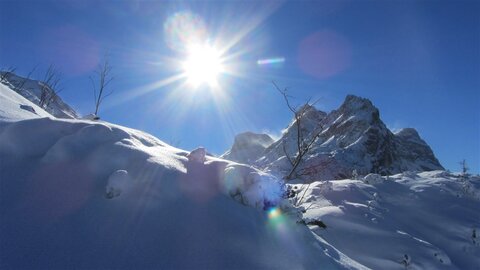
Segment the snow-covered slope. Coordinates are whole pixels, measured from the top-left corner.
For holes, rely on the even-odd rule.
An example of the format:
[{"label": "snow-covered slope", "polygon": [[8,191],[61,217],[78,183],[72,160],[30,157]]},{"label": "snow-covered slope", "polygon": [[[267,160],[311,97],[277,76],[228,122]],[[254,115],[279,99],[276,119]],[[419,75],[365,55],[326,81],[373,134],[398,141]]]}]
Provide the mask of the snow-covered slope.
[{"label": "snow-covered slope", "polygon": [[[42,93],[42,90],[46,92],[48,96],[52,96],[53,90],[48,87],[44,82],[33,80],[19,76],[11,72],[0,71],[0,75],[3,79],[2,83],[6,86],[15,91],[33,103],[39,106]],[[57,95],[53,95],[52,100],[44,109],[50,114],[58,118],[65,118],[67,119],[78,118],[79,116],[68,104],[64,103],[62,99]]]},{"label": "snow-covered slope", "polygon": [[275,141],[267,134],[258,134],[251,132],[244,132],[236,136],[232,148],[222,155],[221,158],[247,164],[251,164],[260,157],[267,147]]},{"label": "snow-covered slope", "polygon": [[[409,171],[420,171],[439,170],[444,169],[435,157],[430,147],[423,141],[415,130],[411,128],[403,130],[395,134],[390,131],[381,120],[378,109],[367,99],[349,95],[338,109],[327,114],[308,105],[301,108],[301,116],[300,123],[301,133],[306,141],[318,134],[318,137],[305,157],[298,167],[296,172],[308,181],[323,179],[342,179],[351,176],[353,169],[363,175],[374,172],[386,175]],[[285,175],[292,167],[285,154],[286,152],[291,159],[297,154],[297,125],[295,119],[285,131],[282,137],[273,143],[263,152],[263,156],[250,163],[262,168]]]},{"label": "snow-covered slope", "polygon": [[[205,149],[200,148],[189,152],[172,147],[143,132],[99,121],[34,118],[20,121],[2,121],[0,127],[0,269],[249,269],[339,269],[352,268],[357,263],[342,254],[326,248],[326,244],[319,243],[306,226],[296,223],[296,218],[290,217],[288,201],[283,198],[284,186],[279,179],[248,166],[207,156]],[[11,110],[22,110],[14,105],[8,106],[1,102],[2,111],[12,115],[18,115]]]},{"label": "snow-covered slope", "polygon": [[50,114],[49,114],[35,104],[20,95],[1,83],[0,84],[0,122],[12,121],[16,121],[24,119],[36,118],[45,117],[50,117]]},{"label": "snow-covered slope", "polygon": [[444,171],[432,171],[415,174],[411,172],[385,177],[370,174],[361,180],[341,180],[326,182],[314,182],[309,185],[294,185],[303,198],[300,204],[307,210],[304,216],[306,221],[320,220],[326,224],[326,229],[313,225],[308,226],[320,239],[329,243],[337,249],[363,265],[373,269],[479,269],[480,261],[480,177],[474,175],[467,180]]},{"label": "snow-covered slope", "polygon": [[[479,234],[480,222],[480,177],[463,178],[441,171],[418,173],[409,172],[388,177],[370,174],[361,180],[342,180],[290,185],[290,193],[278,178],[249,166],[209,156],[203,148],[187,151],[175,148],[144,132],[99,121],[56,119],[45,112],[6,87],[0,86],[0,269],[394,269],[478,269],[480,254]],[[397,135],[412,144],[422,144],[412,130],[406,130]],[[284,195],[293,193],[304,214],[293,208]],[[36,114],[19,106],[24,103],[34,109]],[[312,111],[319,118],[323,114]]]}]

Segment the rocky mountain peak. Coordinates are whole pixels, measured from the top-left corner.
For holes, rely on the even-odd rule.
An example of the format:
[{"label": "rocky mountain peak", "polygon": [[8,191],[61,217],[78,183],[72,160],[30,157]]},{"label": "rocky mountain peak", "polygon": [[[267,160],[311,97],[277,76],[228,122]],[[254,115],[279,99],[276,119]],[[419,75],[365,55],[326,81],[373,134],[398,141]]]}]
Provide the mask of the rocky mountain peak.
[{"label": "rocky mountain peak", "polygon": [[420,136],[416,129],[412,128],[402,128],[402,129],[396,132],[395,135],[395,136],[407,138],[420,138]]},{"label": "rocky mountain peak", "polygon": [[340,107],[340,110],[356,111],[365,110],[369,110],[376,109],[375,107],[369,99],[353,95],[347,95],[343,103]]},{"label": "rocky mountain peak", "polygon": [[[387,175],[410,171],[423,171],[443,169],[426,142],[421,139],[417,131],[412,128],[406,128],[395,134],[390,131],[380,118],[379,110],[368,99],[352,95],[348,95],[343,103],[339,108],[328,113],[323,112],[310,105],[303,106],[299,109],[305,112],[300,123],[303,136],[307,137],[318,134],[309,152],[297,169],[305,181],[324,179],[340,179],[350,177],[354,168],[359,174],[378,173]],[[265,149],[260,150],[253,156],[243,156],[242,161],[255,165],[263,169],[275,171],[281,174],[289,171],[292,166],[289,162],[297,153],[297,126],[294,118],[281,137]],[[237,142],[230,151],[241,152],[247,155],[251,150],[243,151],[244,147]],[[222,157],[229,159],[228,155]]]}]

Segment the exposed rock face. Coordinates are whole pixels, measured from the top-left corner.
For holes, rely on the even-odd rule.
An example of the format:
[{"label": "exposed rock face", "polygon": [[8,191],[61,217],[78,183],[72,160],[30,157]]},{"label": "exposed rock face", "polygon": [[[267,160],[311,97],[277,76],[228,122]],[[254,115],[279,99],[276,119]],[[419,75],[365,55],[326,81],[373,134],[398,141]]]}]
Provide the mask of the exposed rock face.
[{"label": "exposed rock face", "polygon": [[[395,134],[390,131],[381,120],[378,109],[367,99],[355,96],[349,94],[339,109],[327,113],[316,110],[313,106],[305,106],[301,108],[300,128],[304,138],[310,138],[315,134],[319,134],[311,149],[296,170],[297,176],[308,181],[327,179],[340,179],[350,177],[355,168],[359,174],[365,175],[369,173],[388,174],[394,174],[406,171],[420,171],[439,170],[443,168],[435,157],[430,147],[420,137],[415,129],[410,128],[402,130]],[[270,145],[259,158],[255,156],[244,158],[243,162],[248,162],[259,167],[284,174],[288,173],[292,167],[286,156],[295,157],[297,150],[297,126],[294,120],[286,130],[281,138]]]},{"label": "exposed rock face", "polygon": [[238,134],[235,138],[232,148],[222,155],[221,158],[227,159],[241,163],[251,164],[260,157],[267,147],[275,141],[267,134],[260,134],[249,132],[244,133]]}]

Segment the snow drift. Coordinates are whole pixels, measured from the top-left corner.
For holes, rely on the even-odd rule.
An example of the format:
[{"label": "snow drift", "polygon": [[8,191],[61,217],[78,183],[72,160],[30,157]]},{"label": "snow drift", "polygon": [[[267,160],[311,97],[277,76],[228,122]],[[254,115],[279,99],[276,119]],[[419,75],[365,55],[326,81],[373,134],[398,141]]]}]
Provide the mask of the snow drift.
[{"label": "snow drift", "polygon": [[[83,120],[61,120],[52,117],[0,122],[0,268],[5,269],[126,269],[152,269],[293,269],[344,268],[339,259],[327,256],[310,231],[282,212],[283,183],[274,177],[247,166],[207,156],[202,148],[189,152],[172,147],[146,133],[103,122]],[[19,107],[7,103],[16,102],[15,92],[2,88],[0,93],[11,91],[15,98],[1,99],[1,108],[9,111],[9,115],[16,115],[15,110],[23,113]],[[270,218],[266,208],[276,209],[279,215]]]}]

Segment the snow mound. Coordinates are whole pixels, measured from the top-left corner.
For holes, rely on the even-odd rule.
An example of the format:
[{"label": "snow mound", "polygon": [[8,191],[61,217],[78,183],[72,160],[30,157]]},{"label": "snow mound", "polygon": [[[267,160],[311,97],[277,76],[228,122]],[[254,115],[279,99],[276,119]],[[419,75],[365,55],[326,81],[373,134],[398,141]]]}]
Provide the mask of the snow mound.
[{"label": "snow mound", "polygon": [[255,207],[259,209],[267,209],[279,205],[283,199],[284,190],[283,183],[274,176],[255,170],[249,166],[237,164],[231,164],[226,167],[225,172],[224,189],[231,197],[243,204]]},{"label": "snow mound", "polygon": [[125,170],[117,170],[109,176],[107,183],[106,190],[106,197],[110,199],[115,197],[120,196],[121,193],[126,191],[131,185],[132,180],[129,176],[127,171]]}]

